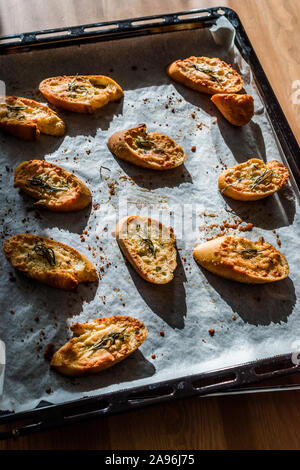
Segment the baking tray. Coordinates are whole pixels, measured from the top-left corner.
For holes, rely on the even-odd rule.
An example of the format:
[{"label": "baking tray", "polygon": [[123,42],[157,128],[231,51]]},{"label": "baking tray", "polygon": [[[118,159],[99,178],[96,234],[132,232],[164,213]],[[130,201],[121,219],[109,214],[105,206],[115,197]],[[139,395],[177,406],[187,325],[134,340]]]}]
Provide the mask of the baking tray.
[{"label": "baking tray", "polygon": [[[89,418],[123,412],[140,407],[182,398],[215,394],[236,393],[265,390],[265,386],[258,388],[257,383],[267,380],[271,383],[267,390],[278,390],[297,387],[297,383],[282,386],[278,379],[284,376],[291,376],[300,371],[300,367],[295,360],[295,354],[291,353],[259,360],[241,365],[183,377],[134,388],[66,402],[56,405],[43,401],[35,409],[16,413],[0,411],[0,438],[4,439],[84,420]],[[61,28],[0,37],[0,54],[9,54],[30,51],[41,48],[63,47],[77,43],[95,42],[157,34],[187,29],[203,28],[212,26],[220,16],[224,15],[235,28],[235,45],[252,69],[276,136],[286,158],[296,183],[300,189],[300,162],[299,147],[273,91],[253,49],[237,14],[226,6],[206,9],[196,10],[117,21],[97,23],[72,27]]]}]

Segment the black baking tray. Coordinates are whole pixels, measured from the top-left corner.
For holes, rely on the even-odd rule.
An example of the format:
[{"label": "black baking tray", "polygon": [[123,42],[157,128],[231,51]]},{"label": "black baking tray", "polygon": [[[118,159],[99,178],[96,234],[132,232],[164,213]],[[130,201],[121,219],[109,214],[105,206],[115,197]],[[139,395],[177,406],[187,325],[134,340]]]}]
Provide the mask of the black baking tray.
[{"label": "black baking tray", "polygon": [[[105,416],[176,399],[213,394],[253,391],[252,385],[266,380],[273,381],[281,377],[295,374],[300,371],[300,365],[294,352],[287,354],[264,359],[240,365],[148,385],[106,394],[66,402],[56,405],[43,401],[35,409],[18,413],[0,411],[0,439],[6,439],[72,423],[99,416]],[[224,15],[234,27],[236,32],[235,44],[244,58],[251,67],[276,135],[287,160],[296,183],[300,189],[300,155],[299,146],[266,76],[236,12],[226,7],[211,8],[107,22],[102,22],[78,26],[31,32],[0,37],[0,54],[10,54],[29,51],[42,48],[52,48],[90,42],[103,41],[157,34],[187,29],[194,29],[212,26],[220,16]]]}]

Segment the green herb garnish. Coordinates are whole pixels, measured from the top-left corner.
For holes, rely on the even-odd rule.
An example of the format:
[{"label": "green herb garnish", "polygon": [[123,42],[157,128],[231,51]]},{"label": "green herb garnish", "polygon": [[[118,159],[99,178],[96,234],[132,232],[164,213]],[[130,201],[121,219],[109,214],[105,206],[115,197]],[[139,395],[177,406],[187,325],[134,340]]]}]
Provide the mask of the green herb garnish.
[{"label": "green herb garnish", "polygon": [[28,107],[26,106],[17,106],[19,105],[14,106],[10,105],[6,105],[8,111],[14,112],[18,112],[20,110],[24,110]]},{"label": "green herb garnish", "polygon": [[254,189],[256,186],[260,184],[274,174],[276,173],[272,170],[266,170],[262,175],[257,178],[256,179],[250,187],[250,190]]},{"label": "green herb garnish", "polygon": [[127,327],[122,330],[123,331],[117,332],[113,332],[106,335],[102,338],[96,343],[88,348],[89,350],[93,350],[108,349],[118,340],[124,341],[125,337],[128,337],[129,335],[123,333],[126,331]]},{"label": "green herb garnish", "polygon": [[55,259],[55,254],[53,249],[48,247],[46,247],[46,245],[42,243],[38,244],[36,244],[33,249],[36,254],[41,257],[45,258],[51,266],[54,266],[56,264]]},{"label": "green herb garnish", "polygon": [[154,257],[155,258],[156,258],[156,254],[157,250],[154,246],[154,245],[151,239],[149,238],[145,238],[139,235],[139,236],[142,240],[146,246],[146,247]]},{"label": "green herb garnish", "polygon": [[157,147],[154,142],[148,139],[144,139],[140,136],[138,136],[138,137],[134,139],[135,143],[137,146],[138,147],[147,150],[153,149],[153,151],[161,153],[162,152],[164,152],[164,149]]},{"label": "green herb garnish", "polygon": [[102,169],[104,169],[110,172],[112,171],[108,168],[104,166],[100,166],[100,176],[102,180]]},{"label": "green herb garnish", "polygon": [[244,254],[249,255],[251,257],[257,256],[260,253],[270,248],[271,246],[271,245],[265,248],[260,250],[256,249],[251,249],[235,250],[232,251],[239,253],[243,255]]},{"label": "green herb garnish", "polygon": [[217,81],[219,83],[222,81],[218,75],[217,76],[217,71],[209,67],[205,64],[195,64],[191,62],[188,62],[198,71],[207,74],[213,81]]},{"label": "green herb garnish", "polygon": [[74,78],[68,85],[68,91],[83,94],[83,93],[86,94],[88,93],[88,91],[86,87],[87,86],[75,84],[76,80],[78,76],[78,73]]},{"label": "green herb garnish", "polygon": [[66,183],[65,184],[64,182],[62,186],[58,186],[51,184],[50,184],[46,181],[47,177],[41,178],[43,177],[32,177],[29,181],[30,185],[40,187],[40,188],[45,190],[46,191],[68,191],[69,187]]},{"label": "green herb garnish", "polygon": [[238,184],[239,182],[243,180],[242,176],[241,178],[240,178],[235,182],[226,186],[226,187],[222,189],[221,194],[223,194],[228,188]]}]

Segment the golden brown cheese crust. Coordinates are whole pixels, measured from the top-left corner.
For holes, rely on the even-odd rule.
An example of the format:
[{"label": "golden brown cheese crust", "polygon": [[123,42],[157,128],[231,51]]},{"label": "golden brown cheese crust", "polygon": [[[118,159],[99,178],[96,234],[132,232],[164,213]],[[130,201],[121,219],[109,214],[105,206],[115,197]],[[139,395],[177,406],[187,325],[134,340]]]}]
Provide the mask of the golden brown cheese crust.
[{"label": "golden brown cheese crust", "polygon": [[15,169],[14,178],[14,186],[19,188],[34,198],[39,200],[33,205],[55,211],[65,212],[70,211],[77,211],[82,209],[91,203],[91,194],[89,189],[84,183],[71,173],[56,165],[42,160],[33,160],[23,162]]},{"label": "golden brown cheese crust", "polygon": [[287,277],[289,273],[289,267],[286,258],[274,247],[262,239],[253,242],[242,237],[232,236],[223,236],[197,246],[193,253],[194,258],[197,263],[208,270],[222,277],[243,283],[256,284],[268,283],[281,280]]},{"label": "golden brown cheese crust", "polygon": [[115,81],[108,77],[100,75],[78,75],[74,76],[61,76],[48,78],[42,81],[39,86],[39,90],[46,98],[49,102],[58,107],[66,109],[70,111],[81,113],[93,113],[100,108],[112,101],[116,101],[123,97],[124,94],[122,89]]},{"label": "golden brown cheese crust", "polygon": [[254,101],[252,96],[245,94],[216,94],[212,96],[211,100],[216,106],[223,115],[232,125],[239,126],[244,126],[250,122],[254,114]]},{"label": "golden brown cheese crust", "polygon": [[0,126],[4,131],[24,140],[37,140],[41,132],[42,133],[57,136],[61,136],[65,133],[66,127],[62,119],[58,117],[57,113],[52,110],[47,106],[29,99],[19,97],[7,96],[4,103],[0,103]]},{"label": "golden brown cheese crust", "polygon": [[155,170],[168,170],[182,165],[187,158],[181,146],[177,144],[169,137],[155,132],[147,133],[145,123],[133,128],[117,132],[110,137],[107,144],[111,152],[119,158],[139,166]]},{"label": "golden brown cheese crust", "polygon": [[99,319],[83,324],[75,324],[70,327],[75,336],[69,341],[54,354],[51,361],[51,366],[63,375],[72,376],[78,376],[90,374],[95,374],[110,367],[123,360],[135,351],[143,342],[146,338],[147,334],[147,330],[142,321],[126,316],[113,316]]},{"label": "golden brown cheese crust", "polygon": [[238,93],[243,87],[243,80],[240,74],[233,69],[230,65],[218,58],[198,57],[192,56],[183,60],[177,60],[167,67],[167,74],[176,81],[188,87],[200,92],[209,94],[226,93]]},{"label": "golden brown cheese crust", "polygon": [[171,281],[174,277],[173,273],[177,265],[177,261],[176,240],[172,229],[151,218],[136,216],[130,216],[124,218],[119,221],[116,227],[116,237],[121,250],[126,258],[142,278],[149,282],[156,284],[165,284]]},{"label": "golden brown cheese crust", "polygon": [[254,158],[230,168],[222,172],[218,179],[218,186],[221,193],[235,200],[248,201],[258,200],[266,197],[281,189],[289,180],[289,173],[287,168],[279,161],[270,161],[265,164],[262,160]]},{"label": "golden brown cheese crust", "polygon": [[32,278],[40,282],[65,290],[75,290],[80,282],[92,282],[98,279],[96,270],[92,263],[84,256],[75,249],[56,241],[44,237],[28,234],[18,234],[4,241],[4,254],[13,267],[23,272]]}]

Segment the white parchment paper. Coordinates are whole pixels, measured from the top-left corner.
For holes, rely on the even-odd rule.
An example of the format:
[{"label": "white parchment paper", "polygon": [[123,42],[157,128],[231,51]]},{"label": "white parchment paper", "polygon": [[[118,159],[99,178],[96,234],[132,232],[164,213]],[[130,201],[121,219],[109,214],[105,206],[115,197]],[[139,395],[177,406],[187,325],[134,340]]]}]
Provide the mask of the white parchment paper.
[{"label": "white parchment paper", "polygon": [[[298,336],[300,322],[299,313],[299,207],[294,186],[290,183],[278,194],[258,202],[242,203],[224,198],[217,190],[217,179],[222,169],[254,157],[265,160],[282,159],[249,68],[233,45],[233,32],[223,20],[212,32],[205,29],[167,33],[146,37],[4,56],[0,57],[0,78],[6,82],[7,94],[28,97],[45,102],[37,90],[40,81],[47,77],[66,74],[102,74],[112,76],[123,88],[126,96],[118,103],[112,103],[90,116],[58,111],[67,123],[67,132],[63,139],[42,135],[39,142],[23,142],[5,134],[0,135],[2,241],[9,236],[26,231],[54,238],[79,250],[96,265],[101,276],[98,284],[80,286],[77,293],[67,293],[35,282],[14,271],[1,253],[1,282],[0,338],[6,343],[6,370],[1,409],[19,411],[35,407],[41,400],[56,403],[188,375],[292,351]],[[43,354],[47,345],[52,342],[57,350],[70,337],[69,324],[111,315],[129,315],[144,321],[149,331],[147,340],[129,359],[96,376],[73,379],[65,378],[50,370]],[[249,286],[227,281],[201,269],[193,262],[192,251],[195,244],[218,234],[223,223],[234,226],[237,219],[254,224],[253,231],[242,233],[228,226],[224,233],[236,233],[254,240],[260,237],[275,245],[278,239],[290,265],[289,279],[269,285]],[[254,96],[256,113],[252,121],[242,128],[235,128],[225,121],[206,95],[202,95],[171,81],[165,73],[166,64],[191,55],[215,56],[230,62],[244,77],[245,91]],[[166,286],[156,286],[143,281],[124,260],[113,235],[116,220],[126,214],[148,214],[174,227],[179,249],[178,265],[174,280]],[[45,159],[72,171],[90,187],[93,197],[92,206],[75,214],[58,214],[33,210],[33,200],[13,189],[13,170],[20,162],[34,158]],[[184,166],[168,172],[160,173],[136,167],[115,158],[106,147],[107,138],[117,130],[129,128],[145,122],[149,130],[167,134],[184,147],[188,157]],[[214,337],[208,333],[214,328]]]}]

